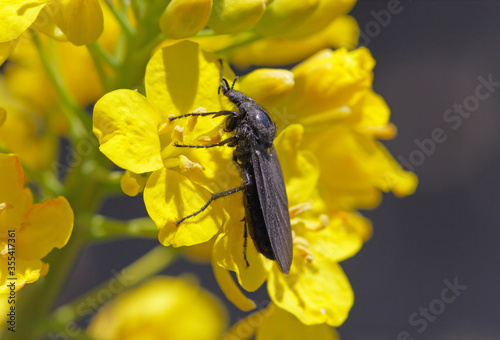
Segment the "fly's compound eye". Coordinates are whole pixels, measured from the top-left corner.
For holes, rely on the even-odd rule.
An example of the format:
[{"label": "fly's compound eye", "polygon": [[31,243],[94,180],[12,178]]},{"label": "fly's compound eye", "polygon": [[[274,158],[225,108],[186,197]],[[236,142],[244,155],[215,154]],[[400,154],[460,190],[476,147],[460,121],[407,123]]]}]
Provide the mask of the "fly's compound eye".
[{"label": "fly's compound eye", "polygon": [[227,117],[224,123],[224,131],[229,132],[235,130],[237,123],[237,118],[232,116],[228,116],[230,117]]}]

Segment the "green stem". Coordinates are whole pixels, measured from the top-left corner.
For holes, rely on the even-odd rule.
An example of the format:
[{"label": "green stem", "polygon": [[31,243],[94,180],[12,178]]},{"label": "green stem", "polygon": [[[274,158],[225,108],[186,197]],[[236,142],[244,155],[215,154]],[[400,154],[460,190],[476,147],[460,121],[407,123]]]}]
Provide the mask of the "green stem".
[{"label": "green stem", "polygon": [[95,42],[88,45],[87,44],[87,48],[92,58],[98,74],[102,85],[105,91],[109,91],[109,80],[108,76],[107,76],[102,63],[102,59],[103,59],[98,47],[100,45],[96,42]]},{"label": "green stem", "polygon": [[211,29],[209,28],[205,28],[198,32],[194,37],[194,38],[211,37],[219,35]]},{"label": "green stem", "polygon": [[111,238],[124,237],[139,237],[156,238],[158,235],[158,230],[154,222],[149,217],[142,218],[138,218],[127,221],[121,221],[107,218],[101,215],[97,215],[92,218],[90,232],[90,238],[96,240],[107,240]]},{"label": "green stem", "polygon": [[108,65],[114,69],[118,68],[118,63],[115,57],[109,54],[102,46],[102,45],[97,42],[93,42],[95,43],[90,44],[91,48],[95,49],[95,51],[99,56],[101,59],[105,61]]},{"label": "green stem", "polygon": [[54,86],[56,91],[64,104],[63,112],[68,120],[70,127],[70,135],[76,140],[80,140],[86,136],[87,132],[91,130],[92,124],[90,118],[84,110],[79,105],[68,91],[57,68],[47,54],[44,48],[43,48],[36,32],[32,30],[33,41],[39,53],[40,58],[49,78]]},{"label": "green stem", "polygon": [[[173,248],[160,245],[154,248],[118,273],[113,273],[114,277],[91,290],[70,303],[55,310],[50,321],[55,321],[60,324],[65,324],[72,321],[75,321],[87,315],[89,311],[95,312],[102,305],[109,300],[102,301],[103,292],[106,292],[105,296],[111,299],[124,291],[133,287],[158,273],[173,262],[180,253]],[[82,313],[86,310],[87,314]]]},{"label": "green stem", "polygon": [[215,51],[215,53],[219,55],[223,55],[227,54],[232,50],[239,47],[247,45],[258,40],[262,39],[261,35],[254,31],[245,31],[247,32],[242,32],[240,35],[240,39],[235,43],[234,44],[219,50]]},{"label": "green stem", "polygon": [[104,2],[110,10],[124,31],[127,36],[134,36],[136,30],[132,27],[130,25],[127,17],[125,13],[123,12],[118,11],[116,7],[113,5],[111,0],[106,0]]}]

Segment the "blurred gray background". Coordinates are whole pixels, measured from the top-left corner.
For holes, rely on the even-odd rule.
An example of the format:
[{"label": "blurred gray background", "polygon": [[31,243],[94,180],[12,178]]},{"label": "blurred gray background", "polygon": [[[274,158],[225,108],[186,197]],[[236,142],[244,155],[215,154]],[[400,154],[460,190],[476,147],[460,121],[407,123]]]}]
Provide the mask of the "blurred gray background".
[{"label": "blurred gray background", "polygon": [[[484,87],[480,91],[481,100],[476,93],[481,78],[500,82],[500,1],[417,1],[401,0],[397,13],[386,16],[389,4],[395,1],[359,1],[352,13],[359,23],[363,34],[362,43],[369,47],[376,60],[374,89],[386,99],[392,110],[392,120],[399,129],[399,136],[386,144],[394,156],[412,162],[420,181],[419,190],[412,196],[400,200],[388,194],[376,210],[362,212],[374,222],[374,236],[356,256],[342,263],[354,289],[356,302],[348,319],[339,331],[343,340],[385,339],[476,340],[500,338],[500,246],[500,137],[500,86],[493,85],[488,99]],[[59,303],[65,302],[110,277],[112,271],[117,271],[157,244],[155,240],[133,240],[89,247],[83,254]],[[141,197],[108,201],[102,210],[107,215],[123,219],[146,215]],[[224,298],[213,278],[211,267],[179,261],[164,273],[173,275],[192,270],[199,272],[201,283]],[[430,138],[434,129],[442,129],[447,138],[426,155],[419,151],[418,143]],[[246,315],[227,303],[233,322]],[[459,285],[458,295],[448,292],[441,296],[446,283]],[[265,288],[251,295],[260,304],[267,300]],[[467,112],[459,115],[460,104]]]}]

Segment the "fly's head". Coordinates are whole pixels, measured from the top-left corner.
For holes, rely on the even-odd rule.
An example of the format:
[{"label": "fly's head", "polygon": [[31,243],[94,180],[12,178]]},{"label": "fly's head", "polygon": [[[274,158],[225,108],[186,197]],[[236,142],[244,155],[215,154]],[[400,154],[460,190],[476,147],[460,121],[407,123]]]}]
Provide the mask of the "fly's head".
[{"label": "fly's head", "polygon": [[219,87],[219,94],[222,91],[223,94],[233,103],[238,107],[244,103],[247,99],[247,97],[239,91],[235,90],[234,91],[234,86],[238,77],[235,78],[230,88],[228,81],[224,78],[221,77],[221,84]]}]

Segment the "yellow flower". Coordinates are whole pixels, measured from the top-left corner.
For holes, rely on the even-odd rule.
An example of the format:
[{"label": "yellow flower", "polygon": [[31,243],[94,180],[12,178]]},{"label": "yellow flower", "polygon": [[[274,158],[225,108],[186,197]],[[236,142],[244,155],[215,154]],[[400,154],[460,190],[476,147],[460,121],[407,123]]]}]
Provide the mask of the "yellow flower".
[{"label": "yellow flower", "polygon": [[55,38],[66,39],[76,45],[86,45],[96,40],[102,32],[103,28],[103,17],[101,8],[98,0],[3,0],[0,4],[0,65],[6,59],[17,41],[28,28],[33,27]]},{"label": "yellow flower", "polygon": [[[270,297],[275,304],[293,314],[307,325],[326,323],[336,327],[345,320],[353,303],[353,293],[349,283],[338,262],[355,254],[361,247],[364,241],[363,235],[368,235],[371,227],[369,222],[357,214],[344,212],[328,213],[325,209],[325,203],[319,194],[318,188],[319,168],[316,158],[311,152],[299,150],[304,129],[299,125],[290,125],[279,134],[275,141],[275,146],[282,165],[288,195],[293,235],[294,255],[289,275],[280,271],[279,266],[258,253],[252,241],[247,242],[246,253],[244,249],[244,230],[240,220],[244,213],[242,205],[232,207],[231,218],[219,235],[215,243],[213,255],[215,262],[222,267],[235,272],[241,286],[248,291],[256,291],[266,280]],[[231,283],[218,280],[226,294]],[[250,265],[245,265],[244,252]],[[229,293],[227,298],[231,298],[233,294]]]},{"label": "yellow flower", "polygon": [[[134,91],[119,90],[106,95],[96,104],[94,112],[94,131],[99,139],[101,151],[119,166],[137,174],[150,173],[144,191],[146,209],[160,230],[159,239],[163,244],[178,246],[200,244],[216,237],[213,252],[214,271],[219,282],[229,299],[246,311],[256,306],[238,291],[226,270],[234,271],[239,283],[245,290],[254,291],[266,281],[270,297],[277,306],[293,314],[304,324],[311,325],[325,323],[336,327],[345,320],[353,303],[353,291],[338,262],[354,255],[371,235],[371,223],[352,210],[362,205],[364,197],[358,195],[356,177],[372,192],[395,188],[401,183],[382,181],[387,174],[394,175],[400,168],[375,140],[376,136],[387,134],[389,113],[382,99],[371,90],[373,60],[365,50],[335,52],[327,66],[316,56],[296,67],[292,73],[284,70],[257,70],[235,85],[266,103],[281,130],[274,143],[282,166],[288,196],[293,236],[294,255],[290,273],[286,276],[275,263],[258,253],[251,240],[244,250],[244,228],[241,220],[245,215],[241,194],[236,194],[214,202],[203,212],[177,225],[172,223],[198,210],[209,200],[210,194],[238,186],[241,179],[232,162],[232,148],[195,149],[174,147],[173,142],[191,145],[212,144],[227,137],[220,132],[224,117],[191,117],[169,121],[168,117],[194,112],[212,112],[235,109],[226,98],[216,92],[219,85],[219,66],[215,56],[202,50],[192,42],[185,41],[159,50],[149,62],[146,73],[146,98]],[[332,129],[346,130],[347,137],[332,135]],[[414,186],[400,192],[407,195],[414,189],[415,179],[407,174]],[[338,158],[348,156],[357,161],[344,164]],[[230,81],[234,77],[226,67],[224,77]],[[337,167],[345,167],[338,170],[333,181],[328,177]],[[346,186],[341,188],[342,176],[346,176]],[[324,143],[314,144],[317,136]],[[371,141],[375,150],[366,149]],[[387,166],[391,161],[395,164],[393,168]],[[360,164],[364,158],[369,165]],[[334,191],[329,194],[324,187]],[[337,166],[328,156],[341,165]]]},{"label": "yellow flower", "polygon": [[[220,66],[216,56],[203,51],[194,43],[186,41],[158,50],[148,64],[145,79],[147,98],[132,90],[118,90],[107,94],[96,103],[94,110],[94,132],[100,141],[100,150],[117,165],[136,174],[151,173],[144,188],[144,200],[149,214],[160,230],[159,239],[164,245],[184,246],[206,242],[215,235],[228,216],[221,201],[212,203],[204,213],[185,221],[179,226],[172,223],[202,207],[210,197],[210,193],[237,186],[241,181],[238,173],[231,160],[232,150],[228,148],[198,150],[174,147],[173,142],[188,144],[209,144],[219,141],[222,137],[220,132],[224,117],[206,118],[201,122],[195,117],[169,122],[168,117],[196,111],[218,111],[232,108],[217,92]],[[234,76],[227,66],[224,75],[230,80]]]},{"label": "yellow flower", "polygon": [[[41,261],[54,247],[61,248],[67,243],[73,229],[73,212],[67,200],[63,197],[48,200],[42,203],[34,204],[32,194],[28,188],[24,188],[24,175],[19,158],[13,155],[0,154],[0,197],[0,293],[8,293],[12,287],[17,290],[21,289],[26,283],[31,283],[47,273],[49,265]],[[11,286],[11,282],[15,282],[15,286]]]},{"label": "yellow flower", "polygon": [[380,202],[381,196],[380,191],[392,191],[398,196],[403,196],[413,193],[417,184],[417,179],[414,174],[404,171],[383,146],[375,139],[380,138],[386,139],[394,137],[397,129],[389,122],[390,111],[383,99],[372,90],[374,59],[365,47],[350,52],[344,49],[321,51],[292,69],[295,85],[289,96],[277,106],[273,112],[277,118],[277,124],[282,126],[292,123],[300,123],[305,127],[304,148],[311,150],[318,158],[321,170],[320,180],[324,197],[330,210],[352,210],[360,208],[372,208]]},{"label": "yellow flower", "polygon": [[226,312],[218,299],[207,291],[198,286],[193,279],[185,278],[156,277],[131,291],[121,294],[117,299],[100,309],[93,319],[88,328],[89,335],[98,340],[122,340],[133,339],[150,340],[165,339],[188,340],[217,340],[227,326],[227,317]]}]

